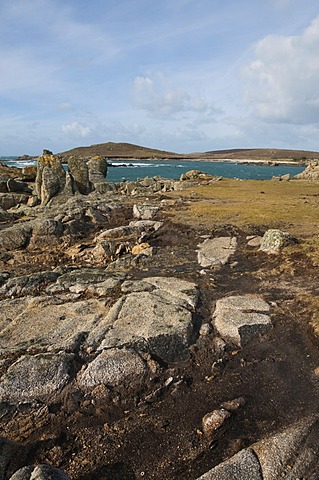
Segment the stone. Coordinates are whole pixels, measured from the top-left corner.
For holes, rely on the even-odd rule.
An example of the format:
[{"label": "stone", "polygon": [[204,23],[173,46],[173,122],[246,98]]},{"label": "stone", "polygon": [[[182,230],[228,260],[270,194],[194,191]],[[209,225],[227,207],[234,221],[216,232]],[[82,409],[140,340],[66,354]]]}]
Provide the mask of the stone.
[{"label": "stone", "polygon": [[68,170],[73,180],[73,187],[74,191],[86,195],[92,191],[90,184],[89,176],[89,172],[86,158],[69,157],[68,162]]},{"label": "stone", "polygon": [[159,207],[154,205],[148,204],[140,204],[142,205],[135,204],[133,207],[133,217],[139,220],[150,220],[154,218],[157,213],[159,209]]},{"label": "stone", "polygon": [[237,241],[236,237],[218,237],[216,238],[203,240],[205,241],[198,245],[198,263],[204,268],[224,265],[228,262],[230,257],[235,253],[237,245]]},{"label": "stone", "polygon": [[247,245],[253,247],[260,247],[262,241],[262,237],[260,236],[254,236],[250,237],[247,237]]},{"label": "stone", "polygon": [[37,292],[40,286],[51,282],[55,282],[59,275],[59,273],[51,271],[45,271],[27,275],[10,278],[0,289],[0,293],[9,296],[24,295],[28,295]]},{"label": "stone", "polygon": [[223,408],[221,408],[208,413],[203,417],[202,422],[203,431],[205,435],[209,438],[211,438],[216,430],[220,428],[224,423],[231,415],[231,413],[227,410]]},{"label": "stone", "polygon": [[[172,294],[163,288],[160,284],[156,285],[156,279],[153,292],[148,291],[134,292],[119,299],[111,308],[105,320],[105,324],[101,323],[88,337],[87,343],[93,345],[100,344],[99,350],[129,346],[135,349],[148,352],[157,356],[166,362],[175,362],[187,358],[194,328],[191,310],[193,301],[197,293],[195,286],[189,282],[185,282],[179,295],[178,286]],[[178,285],[178,279],[170,278],[165,278],[162,283],[168,282],[172,285]],[[185,292],[185,285],[188,284],[187,292]],[[111,323],[112,327],[108,328]]]},{"label": "stone", "polygon": [[29,199],[30,198],[28,194],[22,193],[0,193],[0,206],[5,210],[18,206],[20,204],[27,204],[27,203]]},{"label": "stone", "polygon": [[217,301],[215,310],[213,316],[213,324],[218,334],[226,341],[239,347],[243,347],[253,339],[261,334],[268,333],[272,328],[272,322],[268,314],[270,309],[269,305],[262,299],[258,297],[248,296],[230,296]]},{"label": "stone", "polygon": [[96,293],[100,295],[105,295],[118,286],[125,278],[125,274],[121,273],[112,273],[108,272],[104,269],[96,269],[84,268],[70,271],[59,277],[57,281],[57,286],[62,286],[64,290],[67,289],[74,293],[87,292],[92,293]]},{"label": "stone", "polygon": [[66,173],[62,165],[61,158],[50,153],[44,153],[42,157],[39,157],[38,162],[37,175],[35,184],[36,186],[36,193],[41,202],[42,205],[47,205],[52,198],[57,195],[63,193],[66,182]]},{"label": "stone", "polygon": [[103,184],[106,180],[107,172],[107,161],[105,157],[98,156],[94,156],[87,161],[88,171],[88,175],[89,181],[95,191],[95,186]]},{"label": "stone", "polygon": [[56,220],[52,219],[36,219],[32,224],[32,234],[29,247],[39,247],[51,245],[56,245],[60,243],[64,232],[64,228],[62,223]]},{"label": "stone", "polygon": [[31,466],[26,466],[17,471],[14,475],[11,476],[9,480],[70,480],[66,474],[60,470],[48,465],[39,465],[35,467]]},{"label": "stone", "polygon": [[293,178],[303,180],[318,181],[319,179],[319,166],[317,161],[311,161],[309,165],[307,166],[305,170],[298,174]]},{"label": "stone", "polygon": [[32,189],[30,188],[26,182],[21,181],[11,178],[9,178],[7,182],[7,188],[8,192],[12,192],[19,193],[23,192],[28,193],[32,193]]},{"label": "stone", "polygon": [[125,349],[110,349],[102,352],[90,363],[82,370],[78,376],[78,383],[80,387],[85,390],[89,390],[93,389],[99,385],[104,385],[110,388],[114,388],[120,385],[128,388],[136,388],[142,386],[144,380],[147,373],[147,369],[144,362],[139,355],[134,352],[124,348]]},{"label": "stone", "polygon": [[6,372],[0,379],[0,401],[6,401],[14,403],[38,401],[47,401],[51,402],[70,380],[70,376],[74,359],[74,355],[68,353],[61,352],[57,353],[44,353],[33,355],[24,355],[11,365]]},{"label": "stone", "polygon": [[68,299],[51,296],[42,296],[40,297],[26,297],[18,302],[18,299],[0,301],[0,327],[2,326],[0,333],[0,354],[9,356],[13,352],[57,352],[62,350],[77,352],[85,337],[91,331],[103,320],[104,324],[109,309],[103,300],[93,299],[74,301],[65,301]]},{"label": "stone", "polygon": [[18,443],[14,442],[0,436],[0,478],[1,480],[6,478],[20,467],[22,466],[26,456],[26,452],[23,446],[19,445]]},{"label": "stone", "polygon": [[29,223],[22,223],[24,224],[19,224],[11,226],[0,231],[0,249],[6,250],[8,251],[23,248],[27,246],[30,240],[32,231],[32,225]]},{"label": "stone", "polygon": [[296,243],[296,239],[286,232],[281,231],[277,229],[271,229],[266,231],[262,239],[259,250],[269,254],[278,254],[284,248],[292,244]]},{"label": "stone", "polygon": [[198,480],[264,480],[262,476],[259,462],[256,455],[252,449],[248,448],[241,451],[229,459],[223,462],[197,479]]},{"label": "stone", "polygon": [[[281,477],[286,471],[287,464],[292,467],[292,465],[305,444],[307,436],[308,436],[315,421],[314,417],[310,417],[304,419],[297,423],[289,427],[282,430],[277,433],[254,444],[251,447],[258,457],[261,467],[263,478],[263,480],[276,480]],[[294,479],[299,477],[293,476]],[[308,478],[307,476],[302,478]]]}]

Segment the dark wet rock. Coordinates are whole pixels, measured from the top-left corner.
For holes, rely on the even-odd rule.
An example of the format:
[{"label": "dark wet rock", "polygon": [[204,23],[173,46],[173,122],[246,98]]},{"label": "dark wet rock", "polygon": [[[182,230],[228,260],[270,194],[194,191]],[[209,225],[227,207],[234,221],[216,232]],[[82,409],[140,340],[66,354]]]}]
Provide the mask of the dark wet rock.
[{"label": "dark wet rock", "polygon": [[20,445],[5,438],[0,437],[0,478],[1,480],[5,479],[22,465],[26,455],[25,449]]},{"label": "dark wet rock", "polygon": [[100,385],[104,385],[107,387],[113,388],[121,385],[125,387],[134,388],[141,387],[146,376],[147,370],[145,363],[138,354],[127,349],[111,349],[102,352],[84,369],[80,373],[78,377],[78,383],[80,387],[85,390],[90,390]]},{"label": "dark wet rock", "polygon": [[258,297],[248,296],[230,296],[217,301],[215,310],[213,316],[213,323],[218,334],[226,341],[241,347],[247,344],[253,338],[270,331],[272,327],[272,323],[268,314],[270,309],[269,305],[262,299]]},{"label": "dark wet rock", "polygon": [[36,193],[40,200],[42,205],[47,205],[52,198],[57,195],[63,193],[66,183],[66,173],[62,165],[60,157],[52,155],[51,153],[46,153],[38,159],[38,164],[36,182]]},{"label": "dark wet rock", "polygon": [[26,182],[21,181],[11,178],[7,180],[7,186],[8,192],[12,192],[19,193],[23,192],[26,193],[32,193],[32,189],[30,188]]},{"label": "dark wet rock", "polygon": [[48,465],[39,465],[35,467],[31,466],[26,466],[17,471],[13,476],[11,476],[9,480],[70,480],[66,474],[60,470]]},{"label": "dark wet rock", "polygon": [[37,401],[51,401],[66,385],[70,379],[70,375],[74,358],[72,354],[62,352],[58,353],[45,353],[33,355],[25,355],[21,357],[9,367],[7,371],[0,379],[0,400],[15,403]]},{"label": "dark wet rock", "polygon": [[259,462],[257,457],[253,450],[249,448],[249,449],[242,450],[228,460],[217,466],[197,479],[198,480],[264,480],[261,471]]},{"label": "dark wet rock", "polygon": [[269,254],[278,254],[284,248],[295,243],[296,243],[296,239],[286,232],[281,231],[277,229],[271,229],[266,231],[262,239],[259,250]]},{"label": "dark wet rock", "polygon": [[0,192],[3,193],[7,193],[8,191],[7,181],[11,179],[11,176],[9,175],[3,174],[1,175],[0,176]]},{"label": "dark wet rock", "polygon": [[237,245],[237,239],[234,237],[219,237],[211,239],[206,239],[205,241],[198,245],[198,261],[201,266],[205,268],[224,265],[228,262],[231,256],[235,253]]}]

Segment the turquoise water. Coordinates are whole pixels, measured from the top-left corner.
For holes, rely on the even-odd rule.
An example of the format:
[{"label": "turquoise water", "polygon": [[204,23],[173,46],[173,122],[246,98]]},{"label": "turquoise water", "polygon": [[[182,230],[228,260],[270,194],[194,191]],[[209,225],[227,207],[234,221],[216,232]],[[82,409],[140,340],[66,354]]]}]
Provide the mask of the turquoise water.
[{"label": "turquoise water", "polygon": [[[182,173],[195,169],[201,170],[209,174],[226,178],[251,179],[256,179],[265,180],[270,179],[274,176],[280,176],[288,173],[293,176],[299,173],[306,168],[302,166],[290,166],[280,165],[276,166],[239,164],[227,162],[180,161],[158,162],[132,162],[123,166],[109,167],[107,178],[110,181],[117,182],[125,179],[130,180],[135,180],[139,178],[159,176],[166,178],[171,178],[178,179]],[[120,162],[110,162],[115,165],[124,165]]]},{"label": "turquoise water", "polygon": [[[107,180],[113,182],[119,182],[125,180],[135,181],[138,178],[159,176],[165,178],[178,179],[181,174],[194,169],[201,170],[209,174],[226,178],[251,179],[256,179],[265,180],[270,179],[274,176],[280,176],[289,173],[292,177],[304,170],[305,166],[285,165],[272,166],[264,165],[256,165],[227,162],[180,161],[141,161],[111,162],[115,167],[109,166],[108,171]],[[16,162],[14,157],[0,157],[0,161],[8,165],[23,167],[34,163],[26,161],[24,162]]]}]

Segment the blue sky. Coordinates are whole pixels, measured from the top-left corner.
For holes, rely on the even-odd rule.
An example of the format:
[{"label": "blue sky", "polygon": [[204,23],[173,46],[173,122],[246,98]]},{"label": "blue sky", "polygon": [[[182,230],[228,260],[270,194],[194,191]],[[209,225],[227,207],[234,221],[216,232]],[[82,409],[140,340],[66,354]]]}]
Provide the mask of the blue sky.
[{"label": "blue sky", "polygon": [[232,148],[274,147],[319,150],[319,0],[156,0],[0,0],[1,35],[0,40],[0,155],[40,154],[43,148],[58,152],[77,146],[108,142],[126,142],[183,153]]}]

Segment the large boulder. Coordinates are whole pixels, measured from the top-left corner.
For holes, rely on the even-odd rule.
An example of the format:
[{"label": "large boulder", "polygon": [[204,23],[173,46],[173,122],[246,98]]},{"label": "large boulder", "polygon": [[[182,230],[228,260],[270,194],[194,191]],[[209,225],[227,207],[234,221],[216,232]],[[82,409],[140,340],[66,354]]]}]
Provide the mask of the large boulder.
[{"label": "large boulder", "polygon": [[95,157],[90,158],[87,163],[88,167],[88,171],[89,181],[92,186],[93,189],[96,189],[96,186],[100,184],[105,182],[106,177],[107,173],[107,161],[105,157],[97,156],[93,156]]},{"label": "large boulder", "polygon": [[69,480],[69,477],[65,473],[60,470],[55,468],[48,465],[42,464],[44,465],[39,465],[35,467],[31,466],[26,466],[17,471],[14,475],[11,476],[9,480]]},{"label": "large boulder", "polygon": [[220,464],[197,479],[198,480],[263,480],[260,465],[257,457],[253,450],[249,448],[248,449],[242,450],[232,457],[224,462]]},{"label": "large boulder", "polygon": [[19,224],[6,228],[0,231],[0,249],[6,250],[8,251],[23,248],[27,246],[31,237],[32,231],[32,226],[30,222],[29,223]]}]

